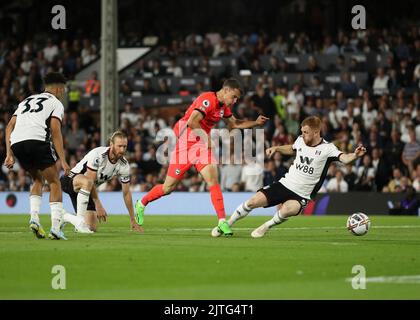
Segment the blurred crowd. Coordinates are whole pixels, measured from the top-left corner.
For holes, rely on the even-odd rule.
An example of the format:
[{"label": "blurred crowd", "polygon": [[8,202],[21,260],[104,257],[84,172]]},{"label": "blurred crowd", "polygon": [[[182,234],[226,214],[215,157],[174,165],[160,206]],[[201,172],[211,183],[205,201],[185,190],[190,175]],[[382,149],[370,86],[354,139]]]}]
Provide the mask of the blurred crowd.
[{"label": "blurred crowd", "polygon": [[[167,75],[182,78],[184,71],[175,58],[185,56],[198,56],[207,58],[227,56],[236,58],[238,69],[251,70],[252,74],[261,75],[257,84],[251,86],[244,77],[226,72],[213,75],[211,66],[199,65],[193,73],[212,77],[212,90],[218,90],[223,79],[230,76],[238,76],[244,83],[246,94],[233,108],[235,116],[242,119],[254,119],[261,113],[272,119],[265,126],[265,147],[293,143],[300,131],[300,122],[308,115],[318,115],[322,120],[322,136],[328,141],[334,142],[341,151],[350,152],[359,144],[365,144],[369,153],[351,165],[332,164],[320,192],[374,191],[379,192],[401,192],[412,186],[416,191],[420,191],[420,28],[415,25],[397,31],[388,29],[345,32],[339,31],[336,37],[328,36],[312,39],[305,33],[281,35],[271,38],[262,32],[242,35],[210,33],[205,35],[192,34],[159,46],[156,57],[148,61],[142,60],[134,66],[136,75],[142,78],[147,72],[155,76]],[[40,91],[42,76],[50,70],[63,72],[70,79],[96,56],[97,48],[90,40],[63,41],[58,44],[48,41],[44,47],[36,47],[29,42],[12,48],[4,41],[0,41],[0,160],[5,158],[4,129],[17,102],[32,93]],[[127,158],[131,164],[132,191],[147,191],[165,178],[167,166],[157,161],[156,152],[161,143],[156,140],[156,133],[161,129],[172,127],[182,114],[166,116],[158,109],[127,103],[120,112],[120,126],[129,136]],[[305,94],[303,81],[288,85],[272,82],[270,75],[279,72],[293,72],[291,65],[277,56],[296,54],[336,53],[339,57],[331,69],[342,73],[343,77],[332,97],[325,97]],[[272,158],[259,163],[219,165],[221,187],[225,191],[254,191],[282,177],[294,159],[277,154]],[[62,124],[68,162],[73,166],[91,149],[100,145],[99,113],[76,101],[68,111]],[[348,53],[366,53],[371,52],[390,52],[390,57],[385,66],[369,73],[369,86],[354,94],[354,84],[345,72],[366,71],[358,65],[344,65],[340,59],[340,55]],[[30,180],[17,164],[11,172],[3,167],[0,173],[0,190],[29,190]],[[178,187],[179,191],[206,191],[206,185],[193,168]],[[119,182],[115,179],[103,185],[100,190],[114,191],[120,189]],[[259,56],[272,55],[269,70],[260,65]],[[308,64],[308,72],[319,72],[316,60],[312,59]],[[169,65],[161,66],[160,59],[172,59]],[[312,85],[322,87],[323,83],[315,79]],[[198,88],[196,94],[202,92],[204,88]],[[143,94],[158,94],[152,91]],[[125,88],[127,95],[131,88]],[[100,90],[99,84],[95,93]]]}]

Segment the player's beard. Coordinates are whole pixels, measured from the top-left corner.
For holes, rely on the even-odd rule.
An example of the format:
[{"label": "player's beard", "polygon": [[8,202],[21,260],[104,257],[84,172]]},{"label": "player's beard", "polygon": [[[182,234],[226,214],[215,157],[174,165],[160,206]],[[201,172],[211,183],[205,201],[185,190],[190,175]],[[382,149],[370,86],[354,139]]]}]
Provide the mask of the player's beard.
[{"label": "player's beard", "polygon": [[116,153],[116,149],[115,151],[114,148],[111,148],[111,152],[114,158],[117,160],[121,159],[124,155],[124,154],[119,155],[117,151]]}]

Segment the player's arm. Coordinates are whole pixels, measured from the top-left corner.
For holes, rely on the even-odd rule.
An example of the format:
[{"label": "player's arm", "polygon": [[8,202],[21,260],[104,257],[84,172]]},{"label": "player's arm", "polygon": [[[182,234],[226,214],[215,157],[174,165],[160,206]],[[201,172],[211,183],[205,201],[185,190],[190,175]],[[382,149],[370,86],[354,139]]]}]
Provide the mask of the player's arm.
[{"label": "player's arm", "polygon": [[345,164],[351,163],[352,162],[358,158],[363,157],[366,152],[366,148],[362,145],[359,145],[355,150],[353,153],[343,153],[339,155],[339,161]]},{"label": "player's arm", "polygon": [[136,223],[136,221],[134,215],[133,205],[132,196],[129,188],[130,184],[131,183],[122,183],[122,189],[124,201],[129,213],[130,219],[131,228],[134,230],[141,232],[144,232],[142,227]]},{"label": "player's arm", "polygon": [[11,169],[13,166],[15,162],[15,160],[13,152],[11,148],[10,139],[11,134],[14,129],[16,122],[16,116],[13,116],[10,120],[6,128],[5,132],[5,136],[6,142],[5,140],[6,146],[6,157],[4,163],[7,168]]},{"label": "player's arm", "polygon": [[94,183],[90,192],[90,196],[91,196],[93,201],[94,201],[96,212],[97,217],[99,221],[106,221],[107,214],[104,208],[103,207],[98,195],[96,188],[94,181],[95,182],[97,174],[96,171],[95,171],[88,168],[84,175],[90,180]]},{"label": "player's arm", "polygon": [[293,149],[293,145],[284,145],[282,146],[276,146],[266,149],[266,154],[268,158],[270,158],[275,154],[273,153],[279,152],[284,155],[293,155],[295,154],[295,150]]},{"label": "player's arm", "polygon": [[269,118],[266,117],[261,115],[254,121],[250,120],[244,120],[238,119],[232,115],[228,118],[223,119],[231,129],[244,129],[251,128],[264,125],[265,123]]},{"label": "player's arm", "polygon": [[188,120],[187,124],[189,128],[193,129],[195,134],[200,137],[201,141],[207,142],[209,144],[209,148],[211,142],[208,136],[205,131],[201,128],[200,123],[200,122],[204,117],[204,113],[201,112],[197,110],[193,110]]},{"label": "player's arm", "polygon": [[54,146],[57,153],[60,159],[65,175],[68,175],[70,171],[70,167],[66,161],[65,156],[63,144],[63,140],[61,130],[61,122],[58,118],[52,117],[51,120],[50,124],[51,128],[51,135]]}]

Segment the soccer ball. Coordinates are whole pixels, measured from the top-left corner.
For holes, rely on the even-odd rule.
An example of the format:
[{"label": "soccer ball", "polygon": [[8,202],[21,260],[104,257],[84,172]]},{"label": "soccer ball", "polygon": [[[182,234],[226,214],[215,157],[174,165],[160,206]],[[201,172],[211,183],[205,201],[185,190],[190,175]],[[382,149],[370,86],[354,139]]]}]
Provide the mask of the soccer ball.
[{"label": "soccer ball", "polygon": [[347,228],[352,234],[357,236],[361,236],[366,234],[370,228],[371,224],[369,217],[366,214],[359,212],[351,215],[347,220]]}]

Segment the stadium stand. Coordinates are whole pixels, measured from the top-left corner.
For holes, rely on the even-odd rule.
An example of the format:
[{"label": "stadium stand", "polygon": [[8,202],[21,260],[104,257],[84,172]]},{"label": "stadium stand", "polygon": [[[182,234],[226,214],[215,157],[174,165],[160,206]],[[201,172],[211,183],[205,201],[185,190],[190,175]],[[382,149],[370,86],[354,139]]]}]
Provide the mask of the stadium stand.
[{"label": "stadium stand", "polygon": [[[339,31],[335,37],[324,36],[320,41],[305,33],[268,36],[264,32],[237,34],[232,33],[188,34],[159,43],[148,55],[120,73],[120,127],[129,134],[128,158],[132,165],[133,191],[146,191],[165,177],[166,167],[156,160],[157,143],[154,138],[158,130],[172,126],[185,108],[200,92],[218,89],[223,79],[232,76],[241,78],[247,95],[233,108],[238,117],[253,118],[261,110],[272,119],[265,128],[267,146],[291,142],[299,133],[299,123],[308,114],[322,117],[324,138],[335,142],[340,149],[348,151],[361,142],[368,147],[369,154],[359,162],[346,166],[331,165],[323,190],[340,192],[358,190],[382,192],[400,192],[412,185],[419,192],[420,166],[420,26],[410,25],[393,31],[370,28],[369,32]],[[86,65],[95,60],[99,52],[97,39],[87,39],[28,41],[17,44],[0,38],[0,159],[5,158],[4,129],[18,101],[30,94],[42,90],[41,77],[50,70],[63,72],[70,80]],[[72,166],[90,149],[100,144],[98,84],[94,95],[85,92],[85,84],[70,82],[69,104],[63,127],[68,160]],[[0,170],[0,190],[29,190],[29,180],[17,164],[15,171]],[[220,169],[222,185],[225,191],[249,190],[243,174],[230,175],[229,172],[242,172],[247,169],[225,165]],[[291,160],[277,155],[273,161],[266,161],[263,176],[250,191],[281,177]],[[203,191],[205,186],[200,176],[191,171],[178,190]],[[115,190],[120,184],[110,182],[103,190]],[[226,174],[231,178],[225,186]]]}]

